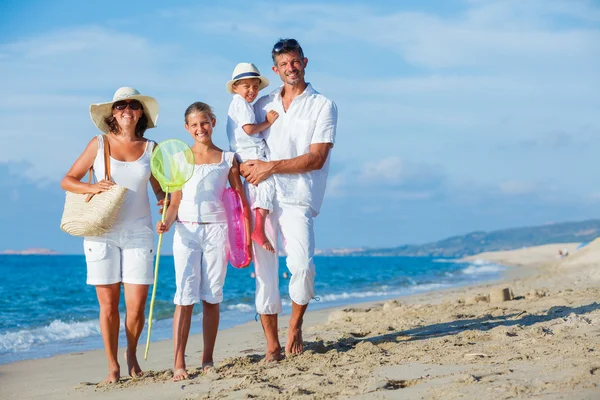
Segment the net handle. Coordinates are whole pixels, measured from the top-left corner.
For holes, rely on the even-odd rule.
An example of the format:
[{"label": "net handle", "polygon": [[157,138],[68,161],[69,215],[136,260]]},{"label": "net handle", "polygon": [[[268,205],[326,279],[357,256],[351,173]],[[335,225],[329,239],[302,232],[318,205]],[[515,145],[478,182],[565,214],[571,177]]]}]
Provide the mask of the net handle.
[{"label": "net handle", "polygon": [[[154,278],[154,282],[152,292],[149,314],[148,321],[148,331],[146,344],[144,356],[144,360],[147,360],[150,344],[150,340],[151,336],[153,311],[156,295],[156,291],[157,287],[161,245],[162,245],[163,234],[161,233],[158,240],[155,265]],[[168,206],[168,202],[169,188],[165,189],[165,198],[162,211],[161,222],[165,223],[164,222],[166,217],[166,211]]]}]

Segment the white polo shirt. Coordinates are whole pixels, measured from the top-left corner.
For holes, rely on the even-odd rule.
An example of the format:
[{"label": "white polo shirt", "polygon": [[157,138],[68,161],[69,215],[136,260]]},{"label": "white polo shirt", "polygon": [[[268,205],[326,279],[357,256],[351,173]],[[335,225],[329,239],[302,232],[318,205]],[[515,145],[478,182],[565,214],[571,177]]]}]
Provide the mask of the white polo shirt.
[{"label": "white polo shirt", "polygon": [[[293,158],[308,153],[311,144],[322,143],[335,143],[337,119],[337,109],[336,104],[319,93],[308,83],[304,93],[294,98],[286,113],[284,110],[281,95],[282,86],[255,102],[254,109],[257,120],[264,120],[269,110],[274,110],[279,113],[279,118],[263,134],[267,147],[266,151],[267,159],[273,161]],[[330,154],[323,167],[319,170],[298,174],[275,174],[276,197],[279,202],[291,204],[310,206],[315,216],[319,213],[325,192],[330,160]]]},{"label": "white polo shirt", "polygon": [[226,127],[226,131],[230,146],[230,150],[238,154],[238,161],[244,161],[248,159],[262,159],[265,155],[264,142],[261,132],[250,136],[243,130],[243,126],[247,124],[255,124],[257,123],[252,105],[247,102],[241,95],[235,94],[230,105],[228,112],[228,117]]}]

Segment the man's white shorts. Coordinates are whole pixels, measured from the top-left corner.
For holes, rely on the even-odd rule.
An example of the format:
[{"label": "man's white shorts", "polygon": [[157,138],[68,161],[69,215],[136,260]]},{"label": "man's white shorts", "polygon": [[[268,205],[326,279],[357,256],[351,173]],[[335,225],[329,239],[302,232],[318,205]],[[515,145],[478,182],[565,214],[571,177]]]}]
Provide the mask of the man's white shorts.
[{"label": "man's white shorts", "polygon": [[[314,296],[315,265],[313,260],[314,254],[314,220],[312,209],[308,206],[280,203],[275,201],[273,210],[268,216],[265,223],[265,233],[276,249],[276,253],[274,254],[253,243],[255,271],[256,275],[256,309],[259,314],[278,314],[282,311],[279,287],[279,275],[278,254],[279,250],[278,233],[281,233],[283,250],[286,255],[286,263],[291,275],[289,285],[289,294],[292,301],[300,305],[308,304]],[[251,200],[255,194],[253,185],[246,184],[248,196]]]},{"label": "man's white shorts", "polygon": [[173,252],[177,287],[173,302],[178,305],[190,305],[205,301],[212,304],[220,303],[223,299],[223,287],[226,275],[228,246],[227,233],[227,225],[223,223],[217,223],[203,224],[177,221],[175,225],[175,229],[173,245]]},{"label": "man's white shorts", "polygon": [[87,266],[87,285],[105,285],[121,282],[125,283],[149,285],[153,283],[154,243],[154,234],[151,226],[140,226],[132,229],[120,228],[114,229],[101,236],[87,237],[83,240]]}]

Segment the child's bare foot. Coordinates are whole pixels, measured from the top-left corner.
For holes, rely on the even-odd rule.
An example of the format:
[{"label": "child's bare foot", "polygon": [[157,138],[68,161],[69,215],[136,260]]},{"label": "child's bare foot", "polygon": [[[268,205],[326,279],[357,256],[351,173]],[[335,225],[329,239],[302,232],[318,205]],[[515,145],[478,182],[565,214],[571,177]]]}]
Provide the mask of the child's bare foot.
[{"label": "child's bare foot", "polygon": [[137,357],[135,353],[129,354],[128,350],[125,354],[125,358],[127,362],[129,375],[133,378],[135,378],[143,376],[143,372],[138,362]]},{"label": "child's bare foot", "polygon": [[251,234],[251,239],[258,244],[263,248],[268,251],[275,254],[275,250],[273,246],[268,239],[264,233],[265,232],[260,232],[256,230]]},{"label": "child's bare foot", "polygon": [[202,369],[204,374],[205,374],[209,373],[213,368],[214,370],[214,364],[211,360],[210,362],[203,362],[202,365]]},{"label": "child's bare foot", "polygon": [[189,375],[186,370],[185,368],[177,368],[173,370],[173,381],[177,382],[178,381],[185,380],[189,379]]}]

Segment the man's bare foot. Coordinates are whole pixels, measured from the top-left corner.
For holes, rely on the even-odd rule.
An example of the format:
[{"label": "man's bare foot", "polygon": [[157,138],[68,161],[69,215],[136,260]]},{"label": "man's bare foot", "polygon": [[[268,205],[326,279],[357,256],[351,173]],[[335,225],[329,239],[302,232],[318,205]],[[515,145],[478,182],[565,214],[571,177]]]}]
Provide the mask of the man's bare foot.
[{"label": "man's bare foot", "polygon": [[266,236],[264,232],[256,230],[254,230],[251,235],[251,239],[258,244],[263,248],[268,251],[275,254],[275,250],[273,246]]},{"label": "man's bare foot", "polygon": [[113,384],[118,382],[120,378],[120,370],[118,369],[114,370],[109,371],[107,378],[100,384]]},{"label": "man's bare foot", "polygon": [[270,351],[268,350],[265,355],[265,362],[276,362],[280,361],[284,359],[284,357],[281,353],[281,348],[280,348]]},{"label": "man's bare foot", "polygon": [[302,330],[301,326],[294,328],[290,327],[288,333],[288,337],[285,349],[286,354],[293,355],[297,355],[303,352]]},{"label": "man's bare foot", "polygon": [[130,355],[128,351],[125,354],[125,358],[127,362],[129,375],[133,378],[135,378],[143,376],[143,372],[141,368],[138,363],[136,354],[134,353]]},{"label": "man's bare foot", "polygon": [[183,368],[177,368],[173,370],[173,381],[177,382],[178,381],[189,379],[189,375],[186,370],[185,367]]}]

